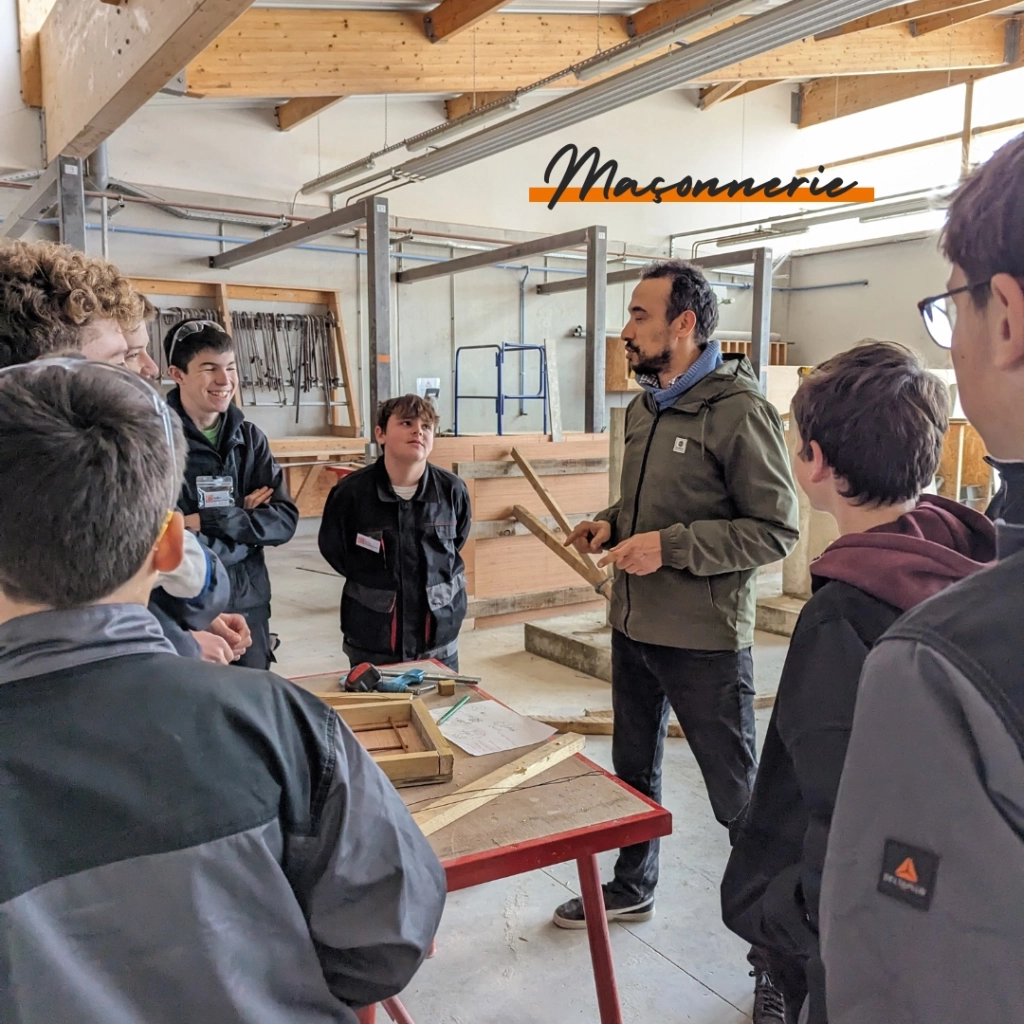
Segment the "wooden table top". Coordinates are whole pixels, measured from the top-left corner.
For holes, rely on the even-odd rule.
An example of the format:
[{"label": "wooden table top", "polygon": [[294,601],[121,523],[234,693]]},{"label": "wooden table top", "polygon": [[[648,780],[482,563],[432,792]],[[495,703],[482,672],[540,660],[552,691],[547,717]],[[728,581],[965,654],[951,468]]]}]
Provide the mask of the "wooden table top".
[{"label": "wooden table top", "polygon": [[[576,754],[519,787],[500,796],[432,835],[429,841],[449,872],[449,888],[457,888],[669,834],[672,818],[666,810],[636,793],[583,755]],[[527,753],[532,747],[473,757],[452,744],[455,758],[453,781],[398,789],[407,806],[414,812],[431,800],[445,796]],[[428,708],[451,705],[468,691],[474,701],[493,699],[480,688],[457,684],[455,698],[439,696],[436,691],[422,697]],[[340,672],[299,678],[293,681],[314,692],[337,691]]]}]

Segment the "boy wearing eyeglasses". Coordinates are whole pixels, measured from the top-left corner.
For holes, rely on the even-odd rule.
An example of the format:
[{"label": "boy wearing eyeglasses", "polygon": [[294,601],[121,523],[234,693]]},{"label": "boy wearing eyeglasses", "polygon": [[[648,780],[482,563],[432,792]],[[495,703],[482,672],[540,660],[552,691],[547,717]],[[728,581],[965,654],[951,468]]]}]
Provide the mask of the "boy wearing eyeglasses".
[{"label": "boy wearing eyeglasses", "polygon": [[169,374],[177,386],[167,396],[168,405],[181,417],[188,446],[188,457],[179,507],[185,514],[185,526],[201,535],[226,566],[231,580],[231,610],[244,615],[251,633],[251,645],[235,664],[265,670],[274,660],[270,630],[271,588],[263,548],[285,544],[294,537],[299,513],[288,492],[281,467],[273,460],[265,433],[246,419],[240,408],[231,401],[239,384],[232,339],[217,322],[203,320],[189,320],[174,326],[163,339]]},{"label": "boy wearing eyeglasses", "polygon": [[724,923],[767,955],[772,979],[783,994],[788,1021],[795,1023],[805,1001],[807,1024],[826,1024],[825,981],[818,944],[819,892],[829,828],[853,717],[859,678],[868,651],[901,614],[990,562],[995,556],[994,527],[983,514],[946,498],[923,496],[939,464],[950,405],[948,387],[903,346],[873,340],[825,361],[804,379],[793,401],[792,418],[799,439],[793,473],[815,509],[832,514],[842,535],[811,566],[813,594],[800,615],[786,659],[747,816],[734,845],[722,885]]},{"label": "boy wearing eyeglasses", "polygon": [[249,671],[242,687],[236,669],[179,658],[145,607],[158,573],[173,571],[182,557],[183,523],[172,510],[180,492],[186,445],[181,429],[158,394],[127,370],[80,359],[47,360],[0,370],[0,479],[18,483],[0,493],[0,1021],[25,1024],[140,1022],[151,1024],[357,1024],[356,1009],[392,996],[408,985],[432,943],[445,901],[445,872],[393,787],[334,711],[309,693],[268,672]]},{"label": "boy wearing eyeglasses", "polygon": [[[998,564],[945,591],[896,623],[868,656],[858,691],[857,708],[831,830],[821,895],[821,930],[830,1024],[996,1024],[1024,1020],[1024,735],[1024,527],[998,523]],[[1002,148],[961,186],[950,206],[941,246],[952,267],[945,295],[920,304],[932,337],[950,350],[964,410],[996,460],[1024,462],[1024,139],[1023,135]]]}]

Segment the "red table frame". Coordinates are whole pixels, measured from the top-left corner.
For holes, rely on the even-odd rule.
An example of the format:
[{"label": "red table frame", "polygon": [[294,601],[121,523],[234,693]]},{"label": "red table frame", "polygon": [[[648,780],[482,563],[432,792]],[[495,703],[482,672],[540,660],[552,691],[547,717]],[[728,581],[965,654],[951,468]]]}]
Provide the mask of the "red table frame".
[{"label": "red table frame", "polygon": [[[601,1024],[623,1024],[597,859],[599,853],[662,837],[671,834],[672,820],[670,812],[637,792],[584,756],[577,754],[577,758],[648,805],[650,811],[443,862],[449,892],[539,869],[576,859],[585,914]],[[398,1024],[415,1024],[398,999],[389,999],[381,1004],[390,1018]],[[360,1024],[374,1024],[376,1007],[369,1007],[359,1012]]]},{"label": "red table frame", "polygon": [[[646,812],[444,861],[448,893],[575,859],[579,875],[601,1024],[623,1024],[612,956],[608,923],[605,913],[597,856],[604,852],[667,836],[672,831],[672,816],[666,809],[633,789],[582,754],[575,754],[592,772],[598,772],[648,806]],[[391,998],[380,1004],[395,1024],[415,1024],[399,999]],[[356,1011],[361,1024],[376,1024],[376,1005]],[[487,699],[497,700],[479,686],[467,686]],[[300,683],[310,675],[293,680]],[[435,662],[444,671],[445,665]]]}]

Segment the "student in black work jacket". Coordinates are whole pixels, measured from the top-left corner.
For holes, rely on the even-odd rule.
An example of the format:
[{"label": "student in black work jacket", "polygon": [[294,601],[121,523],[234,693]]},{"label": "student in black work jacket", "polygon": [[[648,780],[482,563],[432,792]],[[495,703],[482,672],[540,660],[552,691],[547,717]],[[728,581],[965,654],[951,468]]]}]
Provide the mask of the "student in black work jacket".
[{"label": "student in black work jacket", "polygon": [[269,626],[271,588],[262,548],[287,543],[295,533],[299,512],[290,498],[281,469],[271,455],[268,440],[261,430],[246,420],[240,408],[231,403],[238,381],[232,338],[213,321],[185,321],[169,331],[163,343],[171,377],[179,386],[168,394],[167,402],[181,418],[189,449],[179,508],[185,515],[185,525],[199,534],[227,567],[231,585],[230,610],[244,615],[252,635],[252,644],[235,665],[266,670],[273,660]]},{"label": "student in black work jacket", "polygon": [[367,661],[379,665],[433,657],[454,670],[458,670],[458,634],[467,609],[464,566],[460,552],[470,533],[471,515],[467,489],[460,477],[428,464],[438,418],[432,404],[414,394],[386,401],[380,408],[374,437],[384,450],[381,459],[341,480],[332,490],[325,507],[319,537],[320,550],[327,562],[346,579],[340,607],[345,652],[353,665]]}]

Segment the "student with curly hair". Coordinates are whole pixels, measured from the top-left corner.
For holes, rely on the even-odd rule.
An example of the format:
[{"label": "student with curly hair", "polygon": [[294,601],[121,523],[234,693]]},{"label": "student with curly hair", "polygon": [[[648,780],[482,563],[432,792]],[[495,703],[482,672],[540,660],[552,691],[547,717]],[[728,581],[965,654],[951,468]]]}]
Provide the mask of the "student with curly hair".
[{"label": "student with curly hair", "polygon": [[0,246],[0,366],[17,365],[65,349],[78,349],[89,359],[123,365],[128,349],[123,333],[133,331],[144,319],[144,299],[112,263],[89,257],[71,247],[55,243],[14,241]]}]

